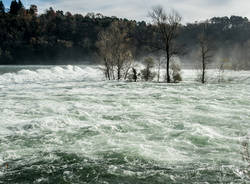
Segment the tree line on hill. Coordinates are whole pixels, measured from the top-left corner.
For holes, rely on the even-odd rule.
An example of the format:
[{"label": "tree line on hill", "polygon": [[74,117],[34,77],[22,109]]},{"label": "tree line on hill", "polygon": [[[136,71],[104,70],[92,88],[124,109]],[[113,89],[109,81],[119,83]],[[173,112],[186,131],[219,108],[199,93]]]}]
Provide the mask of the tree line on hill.
[{"label": "tree line on hill", "polygon": [[[100,36],[106,37],[104,32],[112,27],[112,24],[118,24],[120,29],[126,34],[123,47],[129,47],[129,52],[124,52],[125,56],[119,57],[133,57],[134,60],[138,60],[149,53],[155,56],[160,54],[158,47],[161,39],[158,28],[161,25],[154,22],[151,24],[141,21],[137,21],[105,16],[99,13],[87,13],[86,15],[66,13],[59,10],[56,11],[52,8],[47,9],[44,13],[38,15],[38,9],[36,5],[32,5],[28,8],[25,8],[20,0],[13,0],[9,9],[6,9],[2,1],[0,1],[0,64],[80,64],[84,60],[89,60],[94,62],[100,53],[100,45],[105,43],[100,43]],[[206,38],[211,42],[216,53],[213,54],[213,60],[221,60],[230,62],[230,67],[237,69],[250,69],[250,55],[248,50],[250,49],[250,23],[248,19],[240,16],[232,16],[230,17],[214,17],[207,21],[190,23],[183,25],[178,22],[178,37],[173,38],[175,45],[182,48],[183,53],[179,55],[184,62],[191,63],[197,59],[196,56],[199,51],[200,43],[199,37],[204,31],[204,27],[206,27]],[[171,60],[168,57],[170,51],[166,53],[166,60]]]}]

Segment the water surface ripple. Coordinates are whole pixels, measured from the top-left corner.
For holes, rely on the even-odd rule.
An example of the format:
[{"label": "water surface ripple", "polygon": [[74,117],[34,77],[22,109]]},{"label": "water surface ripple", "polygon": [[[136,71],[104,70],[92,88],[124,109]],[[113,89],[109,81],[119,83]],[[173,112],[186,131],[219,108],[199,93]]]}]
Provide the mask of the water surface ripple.
[{"label": "water surface ripple", "polygon": [[204,85],[195,82],[195,72],[187,69],[183,74],[184,82],[177,84],[153,83],[136,83],[109,81],[105,81],[97,67],[85,66],[68,66],[37,67],[14,68],[16,72],[4,71],[0,76],[0,183],[98,183],[102,184],[113,183],[218,183],[249,183],[249,164],[242,160],[242,142],[249,142],[250,130],[250,72],[225,72],[225,82],[219,84],[215,82],[216,72],[211,70],[211,83]]}]

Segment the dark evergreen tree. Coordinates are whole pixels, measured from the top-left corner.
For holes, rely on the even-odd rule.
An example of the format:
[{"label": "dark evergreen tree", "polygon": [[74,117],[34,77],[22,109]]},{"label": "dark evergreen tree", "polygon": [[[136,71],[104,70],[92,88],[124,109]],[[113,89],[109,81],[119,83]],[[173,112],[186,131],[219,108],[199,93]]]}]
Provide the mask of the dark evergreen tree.
[{"label": "dark evergreen tree", "polygon": [[2,1],[0,1],[0,14],[1,14],[5,13],[5,9],[4,5]]},{"label": "dark evergreen tree", "polygon": [[23,3],[22,4],[21,0],[18,0],[18,11],[23,8],[24,8]]},{"label": "dark evergreen tree", "polygon": [[[21,0],[12,0],[10,10],[3,15],[4,9],[4,5],[2,0],[0,0],[0,47],[1,51],[0,60],[0,64],[58,64],[57,61],[62,62],[59,64],[70,64],[66,61],[81,61],[87,58],[94,58],[97,51],[96,43],[99,33],[108,28],[114,21],[119,22],[123,29],[127,31],[127,35],[126,40],[128,40],[135,59],[138,60],[149,53],[156,54],[155,50],[150,47],[152,42],[157,43],[158,37],[155,26],[151,24],[113,17],[108,17],[98,14],[85,16],[78,14],[65,13],[61,11],[56,11],[50,8],[43,14],[37,15],[37,5],[31,5],[29,9],[25,10]],[[250,69],[250,56],[249,52],[250,44],[250,23],[247,18],[235,16],[229,17],[215,17],[207,21],[207,31],[209,38],[214,44],[216,48],[220,48],[220,56],[225,60],[234,60],[236,67],[241,60],[247,63],[241,66],[245,69]],[[204,23],[200,22],[196,22],[185,25],[180,25],[179,36],[176,40],[176,45],[185,45],[185,53],[191,53],[185,55],[184,61],[194,61],[193,57],[194,51],[198,46],[196,39],[203,29]],[[236,55],[231,51],[233,47],[237,48],[238,58],[232,58]],[[43,63],[39,63],[42,59]]]},{"label": "dark evergreen tree", "polygon": [[11,3],[10,8],[10,14],[15,15],[17,15],[19,10],[19,6],[17,2],[15,1],[17,0],[13,0]]}]

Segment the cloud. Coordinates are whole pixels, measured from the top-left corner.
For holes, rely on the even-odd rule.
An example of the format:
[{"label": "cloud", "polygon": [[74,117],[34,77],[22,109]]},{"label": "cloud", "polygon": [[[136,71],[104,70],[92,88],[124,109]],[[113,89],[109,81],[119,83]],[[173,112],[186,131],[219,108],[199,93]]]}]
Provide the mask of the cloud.
[{"label": "cloud", "polygon": [[24,4],[30,5],[31,4],[37,4],[39,8],[39,12],[42,13],[46,9],[52,7],[55,9],[77,13],[85,14],[89,12],[101,13],[107,16],[114,16],[131,19],[140,20],[144,20],[149,21],[147,15],[150,8],[156,5],[162,5],[167,10],[176,9],[183,17],[183,22],[191,22],[203,20],[216,16],[223,16],[238,15],[243,16],[250,17],[250,11],[248,10],[250,6],[250,0],[184,0],[156,0],[152,1],[144,0],[69,0],[23,0]]}]

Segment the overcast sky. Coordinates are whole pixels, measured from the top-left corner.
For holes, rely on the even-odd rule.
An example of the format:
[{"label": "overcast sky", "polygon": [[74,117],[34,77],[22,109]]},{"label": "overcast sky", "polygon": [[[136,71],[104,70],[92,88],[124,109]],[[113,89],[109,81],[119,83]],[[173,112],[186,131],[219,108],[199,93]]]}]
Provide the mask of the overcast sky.
[{"label": "overcast sky", "polygon": [[[205,20],[212,17],[217,16],[222,16],[239,15],[245,17],[250,17],[250,0],[21,0],[25,6],[29,6],[30,4],[34,4],[38,5],[39,9],[39,13],[43,13],[45,9],[52,7],[57,10],[58,9],[65,11],[69,11],[74,13],[78,13],[85,14],[88,12],[102,13],[103,15],[110,16],[115,16],[123,18],[133,19],[138,20],[144,20],[148,21],[147,13],[152,6],[161,5],[167,10],[175,9],[182,15],[183,19],[183,23]],[[3,0],[6,6],[8,7],[11,0]]]}]

